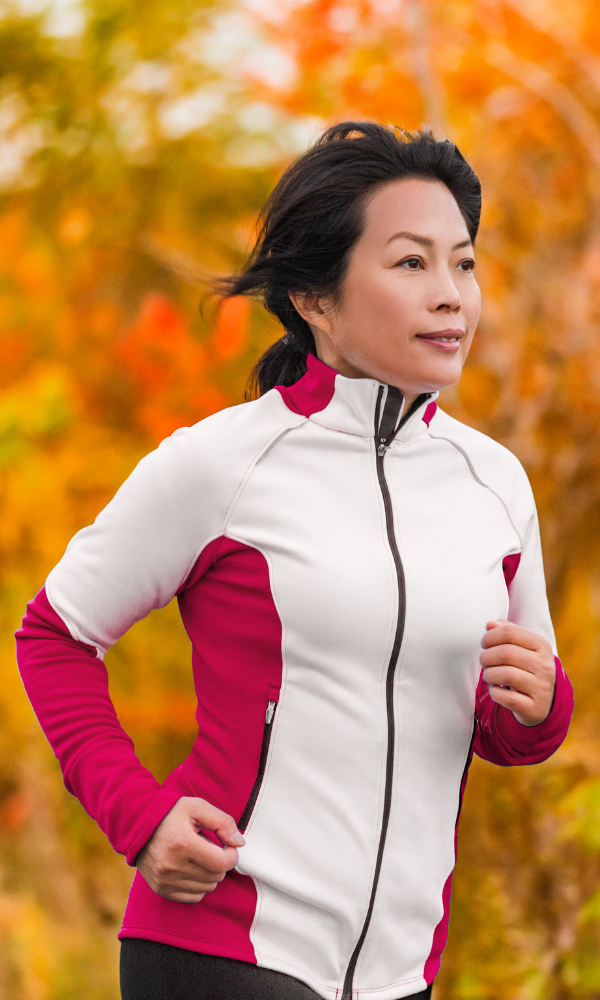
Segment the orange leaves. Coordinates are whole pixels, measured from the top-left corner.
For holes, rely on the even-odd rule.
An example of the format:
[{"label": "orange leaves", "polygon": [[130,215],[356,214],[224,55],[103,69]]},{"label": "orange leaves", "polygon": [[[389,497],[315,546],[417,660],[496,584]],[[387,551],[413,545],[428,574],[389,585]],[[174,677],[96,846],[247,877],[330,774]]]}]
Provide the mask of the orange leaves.
[{"label": "orange leaves", "polygon": [[471,365],[464,372],[458,386],[459,399],[468,417],[476,421],[482,421],[494,413],[500,397],[501,389],[500,381],[495,373],[489,369],[479,365]]},{"label": "orange leaves", "polygon": [[180,426],[195,422],[228,404],[227,397],[214,384],[212,377],[215,365],[224,365],[236,358],[246,348],[250,302],[241,297],[225,300],[218,310],[211,337],[205,346],[192,336],[189,322],[170,300],[153,291],[143,299],[138,316],[123,339],[116,346],[116,356],[132,383],[133,407],[138,422],[156,443]]},{"label": "orange leaves", "polygon": [[157,698],[154,692],[149,691],[147,697],[141,700],[139,697],[134,700],[119,699],[116,703],[118,714],[126,731],[142,732],[147,736],[153,735],[167,737],[171,735],[187,737],[195,735],[196,723],[195,719],[196,701],[195,697],[168,690],[161,692],[161,697]]},{"label": "orange leaves", "polygon": [[58,235],[60,240],[67,246],[77,246],[84,240],[90,230],[91,222],[91,216],[89,211],[84,208],[73,208],[66,213],[61,222],[58,229]]},{"label": "orange leaves", "polygon": [[216,357],[222,361],[229,361],[241,352],[247,344],[250,300],[242,296],[237,296],[223,301],[218,312],[212,340]]},{"label": "orange leaves", "polygon": [[171,302],[157,293],[149,293],[143,302],[138,316],[123,341],[117,345],[116,354],[132,381],[134,392],[134,411],[141,426],[156,443],[180,426],[195,422],[224,404],[223,397],[206,383],[206,358],[204,349],[191,338],[187,323]]},{"label": "orange leaves", "polygon": [[10,833],[17,833],[31,814],[31,806],[29,801],[22,791],[14,791],[0,803],[0,829]]},{"label": "orange leaves", "polygon": [[17,379],[24,369],[29,355],[28,346],[23,338],[15,334],[2,333],[0,335],[0,388],[9,385]]},{"label": "orange leaves", "polygon": [[[57,951],[48,887],[58,882],[56,858],[86,887],[99,867],[113,864],[112,853],[62,789],[54,762],[15,684],[11,633],[25,605],[75,530],[91,521],[142,455],[176,428],[242,399],[246,371],[279,330],[244,298],[226,300],[209,323],[198,317],[198,281],[207,270],[235,271],[278,163],[264,170],[231,163],[231,149],[253,141],[236,112],[258,99],[278,109],[269,126],[283,162],[294,155],[277,122],[299,123],[375,117],[411,128],[429,123],[457,142],[483,178],[484,217],[477,255],[486,316],[462,381],[443,405],[518,451],[534,477],[561,646],[577,683],[579,713],[575,738],[545,768],[502,773],[476,765],[462,823],[453,917],[454,937],[435,989],[443,999],[535,997],[586,1000],[599,989],[573,965],[578,945],[558,942],[571,912],[559,899],[593,898],[600,884],[599,845],[578,861],[579,830],[564,853],[553,831],[555,800],[576,767],[596,783],[600,768],[597,737],[600,642],[587,591],[597,593],[600,574],[600,278],[597,136],[600,120],[600,4],[585,0],[310,0],[241,5],[270,45],[283,51],[293,71],[253,79],[226,70],[222,94],[241,88],[225,116],[192,120],[175,141],[160,130],[160,104],[220,83],[216,41],[204,66],[204,9],[170,0],[144,5],[113,0],[109,20],[100,3],[86,6],[87,33],[57,46],[27,17],[21,32],[17,7],[0,32],[20,28],[2,48],[7,86],[19,89],[24,58],[38,87],[23,86],[23,100],[39,117],[45,146],[28,175],[31,186],[3,189],[0,216],[0,558],[2,593],[0,777],[14,759],[34,776],[26,789],[34,820],[45,794],[59,821],[43,825],[44,845],[20,835],[21,861],[6,857],[7,883],[40,892],[40,909],[11,892],[0,893],[0,989],[11,1000],[56,996],[117,997],[116,958],[100,934],[89,896]],[[108,655],[111,688],[145,762],[163,775],[184,757],[194,729],[194,704],[189,675],[189,647],[173,605],[134,627]],[[25,831],[26,800],[13,791],[0,806],[0,835]],[[153,78],[124,116],[116,105],[119,84],[142,65]],[[96,855],[81,846],[75,862],[67,813],[95,845]],[[127,154],[141,126],[153,130],[147,160]],[[127,881],[117,860],[105,883],[125,898]],[[168,251],[149,247],[148,232],[168,233]],[[45,954],[59,954],[60,982],[52,981],[52,960],[38,968]],[[592,832],[599,813],[596,798],[584,804]],[[236,7],[216,0],[210,12],[236,17]],[[565,800],[577,819],[577,802]]]},{"label": "orange leaves", "polygon": [[156,293],[150,293],[144,298],[139,314],[117,351],[133,376],[142,393],[150,395],[157,399],[171,386],[178,383],[181,377],[197,378],[204,367],[204,357],[201,348],[192,342],[182,317],[169,300]]}]

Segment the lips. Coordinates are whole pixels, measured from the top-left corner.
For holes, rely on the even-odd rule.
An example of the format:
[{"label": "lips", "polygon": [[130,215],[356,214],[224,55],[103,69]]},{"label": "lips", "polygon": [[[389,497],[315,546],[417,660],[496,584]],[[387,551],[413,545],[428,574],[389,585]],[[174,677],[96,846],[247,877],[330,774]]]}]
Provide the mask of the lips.
[{"label": "lips", "polygon": [[465,331],[458,329],[446,329],[429,333],[424,333],[416,335],[418,339],[423,341],[436,348],[449,352],[454,352],[459,349],[460,341],[465,337]]}]

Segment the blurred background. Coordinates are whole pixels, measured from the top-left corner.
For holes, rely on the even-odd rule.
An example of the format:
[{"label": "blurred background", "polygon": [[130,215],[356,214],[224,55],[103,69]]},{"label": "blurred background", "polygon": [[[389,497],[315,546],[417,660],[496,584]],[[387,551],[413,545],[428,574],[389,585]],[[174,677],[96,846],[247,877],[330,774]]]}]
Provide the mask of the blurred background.
[{"label": "blurred background", "polygon": [[[206,278],[239,268],[251,244],[256,213],[281,170],[331,122],[349,118],[374,118],[412,128],[425,124],[456,141],[482,178],[485,205],[477,258],[485,302],[481,326],[461,383],[444,395],[447,410],[513,449],[529,471],[540,511],[550,598],[561,654],[577,690],[575,719],[567,744],[543,766],[505,769],[474,761],[461,824],[449,943],[434,994],[436,1000],[588,1000],[600,998],[600,343],[600,7],[595,0],[314,0],[75,0],[0,2],[0,998],[6,1000],[118,1000],[116,935],[132,872],[61,784],[60,772],[30,709],[16,672],[12,636],[25,607],[75,531],[92,520],[140,458],[175,428],[243,400],[249,368],[279,330],[259,305],[233,299],[219,312],[206,290]],[[188,643],[172,605],[137,625],[107,656],[112,695],[142,759],[160,779],[187,754],[195,733]]]}]

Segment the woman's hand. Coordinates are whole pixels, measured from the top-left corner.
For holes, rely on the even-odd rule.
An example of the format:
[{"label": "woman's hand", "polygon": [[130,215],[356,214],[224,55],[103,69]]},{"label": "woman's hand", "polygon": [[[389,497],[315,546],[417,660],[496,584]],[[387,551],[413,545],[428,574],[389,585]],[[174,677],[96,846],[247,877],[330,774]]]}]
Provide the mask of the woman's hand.
[{"label": "woman's hand", "polygon": [[[213,891],[226,873],[239,862],[236,848],[246,843],[232,817],[200,798],[182,797],[165,817],[136,859],[136,866],[154,892],[171,900],[188,903],[198,903],[207,892]],[[214,831],[225,846],[219,847],[201,835],[202,828]]]},{"label": "woman's hand", "polygon": [[519,723],[528,726],[536,726],[545,720],[551,710],[554,693],[556,670],[553,652],[547,640],[535,633],[507,621],[491,621],[486,624],[487,631],[482,640],[484,650],[479,659],[484,668],[483,677],[488,684],[491,698],[511,711]]}]

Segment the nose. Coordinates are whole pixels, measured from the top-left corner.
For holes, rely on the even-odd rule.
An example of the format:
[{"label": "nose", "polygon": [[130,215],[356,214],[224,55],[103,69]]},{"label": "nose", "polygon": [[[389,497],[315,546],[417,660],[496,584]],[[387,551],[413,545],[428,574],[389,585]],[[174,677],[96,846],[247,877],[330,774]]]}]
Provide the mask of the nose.
[{"label": "nose", "polygon": [[443,266],[436,275],[435,283],[431,290],[430,310],[436,312],[458,313],[462,307],[462,301],[457,287],[452,274],[447,268]]}]

